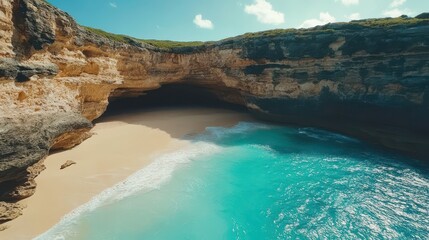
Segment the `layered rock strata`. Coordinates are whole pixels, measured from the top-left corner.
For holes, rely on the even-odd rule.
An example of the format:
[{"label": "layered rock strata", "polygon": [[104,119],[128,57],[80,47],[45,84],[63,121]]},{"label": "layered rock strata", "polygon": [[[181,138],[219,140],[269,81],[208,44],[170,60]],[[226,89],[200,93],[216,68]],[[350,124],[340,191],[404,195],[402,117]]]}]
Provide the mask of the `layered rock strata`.
[{"label": "layered rock strata", "polygon": [[110,99],[138,96],[168,84],[180,84],[203,88],[212,92],[221,100],[245,106],[257,115],[265,119],[326,128],[349,134],[376,144],[416,156],[427,161],[429,156],[429,19],[426,13],[414,18],[381,19],[331,24],[310,29],[290,30],[277,30],[245,35],[197,46],[169,48],[160,48],[133,38],[100,33],[80,26],[67,14],[41,0],[0,0],[0,138],[0,200],[3,208],[12,209],[16,217],[16,208],[10,207],[9,203],[31,195],[34,190],[34,178],[42,168],[40,162],[52,148],[63,149],[72,147],[88,137],[92,121],[104,113]]}]

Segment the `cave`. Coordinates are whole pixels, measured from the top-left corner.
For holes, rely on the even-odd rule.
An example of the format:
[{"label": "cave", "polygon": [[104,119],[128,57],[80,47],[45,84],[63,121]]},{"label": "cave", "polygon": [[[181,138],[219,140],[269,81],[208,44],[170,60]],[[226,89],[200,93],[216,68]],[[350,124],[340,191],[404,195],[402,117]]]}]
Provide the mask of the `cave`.
[{"label": "cave", "polygon": [[[120,114],[126,112],[131,112],[140,111],[143,109],[148,110],[156,108],[199,107],[213,108],[226,109],[243,112],[247,111],[247,108],[242,105],[225,101],[223,100],[211,90],[207,88],[195,85],[187,84],[178,84],[167,84],[157,89],[146,92],[138,96],[126,97],[123,96],[119,97],[111,97],[109,100],[109,104],[105,113],[98,119],[94,122],[102,122],[104,117]],[[222,91],[222,93],[227,94],[226,92]]]},{"label": "cave", "polygon": [[[387,150],[412,156],[418,159],[425,159],[428,151],[426,140],[427,129],[426,120],[427,113],[411,107],[405,109],[397,108],[380,107],[375,105],[345,101],[340,101],[334,98],[327,97],[319,99],[316,103],[310,101],[306,102],[298,102],[290,99],[274,98],[255,98],[247,97],[245,101],[238,91],[229,89],[223,86],[199,85],[191,81],[163,85],[162,87],[144,92],[134,89],[118,89],[111,95],[107,109],[102,116],[93,122],[99,123],[107,120],[111,117],[127,113],[134,113],[159,109],[190,108],[203,108],[224,109],[247,113],[259,121],[268,122],[276,124],[303,127],[315,127],[343,134],[360,139],[372,145],[382,147]],[[249,102],[270,110],[266,112],[262,112],[247,108],[244,102]],[[413,117],[414,121],[410,125],[408,118],[414,114],[421,117]]]}]

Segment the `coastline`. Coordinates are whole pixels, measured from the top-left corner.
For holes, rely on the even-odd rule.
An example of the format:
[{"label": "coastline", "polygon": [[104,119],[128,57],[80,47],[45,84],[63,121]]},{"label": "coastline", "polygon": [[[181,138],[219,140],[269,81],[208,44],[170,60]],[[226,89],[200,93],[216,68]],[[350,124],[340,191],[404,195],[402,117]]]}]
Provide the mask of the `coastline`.
[{"label": "coastline", "polygon": [[[20,202],[28,206],[23,210],[23,215],[10,222],[6,223],[7,229],[0,233],[0,238],[11,239],[31,239],[44,232],[61,220],[63,216],[85,203],[104,190],[122,181],[135,172],[150,164],[155,155],[174,151],[182,148],[192,143],[182,138],[187,135],[193,135],[203,131],[209,126],[232,126],[241,121],[252,120],[251,116],[245,113],[215,108],[179,107],[175,108],[160,108],[137,111],[122,114],[107,116],[100,120],[91,131],[94,135],[80,145],[70,150],[51,154],[44,161],[46,168],[36,179],[37,185],[36,193],[31,197]],[[60,171],[60,166],[68,160],[78,163]]]}]

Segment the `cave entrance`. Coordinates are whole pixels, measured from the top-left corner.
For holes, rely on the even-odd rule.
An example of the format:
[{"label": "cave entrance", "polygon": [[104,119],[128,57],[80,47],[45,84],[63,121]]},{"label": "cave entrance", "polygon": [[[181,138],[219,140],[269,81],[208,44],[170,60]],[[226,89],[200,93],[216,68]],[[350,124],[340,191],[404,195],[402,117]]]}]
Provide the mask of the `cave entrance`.
[{"label": "cave entrance", "polygon": [[109,99],[109,105],[106,111],[103,115],[97,122],[102,121],[103,117],[120,114],[126,112],[130,113],[143,110],[144,109],[165,108],[194,107],[217,108],[234,110],[243,112],[248,110],[244,106],[227,102],[222,100],[207,88],[186,84],[169,84],[167,85],[163,85],[161,88],[147,92],[143,95],[136,97],[117,97]]}]

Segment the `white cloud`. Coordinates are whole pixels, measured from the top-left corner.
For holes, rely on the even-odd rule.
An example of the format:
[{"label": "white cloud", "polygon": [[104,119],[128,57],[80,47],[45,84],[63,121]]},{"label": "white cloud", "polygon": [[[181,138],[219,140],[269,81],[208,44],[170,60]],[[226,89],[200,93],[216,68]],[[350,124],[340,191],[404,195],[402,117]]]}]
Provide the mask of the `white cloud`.
[{"label": "white cloud", "polygon": [[403,9],[397,8],[403,5],[407,0],[393,0],[390,5],[388,9],[386,9],[383,13],[384,16],[393,18],[398,17],[402,15],[407,15],[409,16],[414,14],[414,12],[407,8]]},{"label": "white cloud", "polygon": [[350,20],[356,20],[361,19],[360,13],[353,13],[345,17],[348,18]]},{"label": "white cloud", "polygon": [[414,14],[411,10],[407,9],[401,9],[395,8],[393,9],[385,10],[383,13],[384,16],[388,17],[392,17],[392,18],[401,16],[402,15],[407,15],[409,16]]},{"label": "white cloud", "polygon": [[402,11],[396,8],[395,9],[391,9],[387,10],[384,11],[383,14],[384,15],[388,17],[398,17],[402,15],[403,14]]},{"label": "white cloud", "polygon": [[109,5],[113,8],[117,8],[117,4],[113,3],[114,2],[109,2]]},{"label": "white cloud", "polygon": [[336,19],[331,15],[327,12],[321,12],[319,15],[319,19],[309,19],[304,21],[299,27],[300,28],[308,28],[320,25],[323,25],[331,22],[335,22]]},{"label": "white cloud", "polygon": [[199,15],[196,15],[193,21],[198,27],[206,29],[213,29],[213,25],[212,21],[207,19],[203,19],[203,16],[201,14],[197,14]]},{"label": "white cloud", "polygon": [[[359,0],[340,0],[341,2],[342,4],[348,6],[353,5],[357,5],[359,4]],[[338,2],[339,0],[335,0]]]},{"label": "white cloud", "polygon": [[390,7],[395,8],[400,6],[404,4],[407,0],[393,0],[391,4],[390,3]]},{"label": "white cloud", "polygon": [[284,14],[280,12],[274,10],[271,4],[265,0],[255,0],[255,2],[254,3],[250,5],[246,5],[244,11],[249,14],[254,15],[256,16],[258,21],[265,24],[270,24],[277,25],[281,24],[285,22],[284,18]]}]

